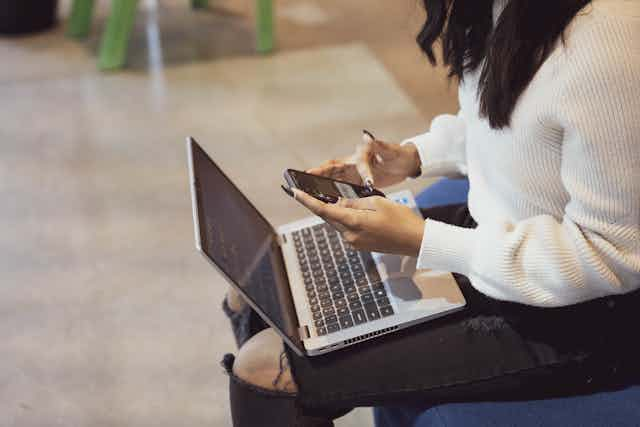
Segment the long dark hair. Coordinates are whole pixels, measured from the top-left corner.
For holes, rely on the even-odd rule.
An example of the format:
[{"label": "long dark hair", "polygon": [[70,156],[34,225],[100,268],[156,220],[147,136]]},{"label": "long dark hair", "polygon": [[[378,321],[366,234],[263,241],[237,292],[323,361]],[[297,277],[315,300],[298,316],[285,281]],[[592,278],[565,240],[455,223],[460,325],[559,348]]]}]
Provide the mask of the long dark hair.
[{"label": "long dark hair", "polygon": [[418,43],[431,62],[435,64],[434,44],[440,39],[444,64],[449,67],[449,77],[455,77],[462,81],[466,72],[475,70],[482,65],[478,91],[481,115],[489,120],[491,127],[497,129],[509,126],[512,113],[519,98],[563,34],[565,29],[581,9],[593,0],[509,0],[494,28],[493,19],[493,0],[423,0],[427,15],[426,23],[416,38]]}]

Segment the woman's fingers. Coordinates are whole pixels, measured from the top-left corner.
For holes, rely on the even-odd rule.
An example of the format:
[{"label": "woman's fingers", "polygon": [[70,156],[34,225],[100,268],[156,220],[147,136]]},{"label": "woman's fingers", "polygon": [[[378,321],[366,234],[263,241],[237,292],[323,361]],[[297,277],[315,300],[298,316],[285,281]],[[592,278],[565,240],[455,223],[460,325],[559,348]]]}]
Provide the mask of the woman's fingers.
[{"label": "woman's fingers", "polygon": [[325,163],[318,167],[312,168],[307,170],[306,173],[307,173],[320,176],[326,176],[328,177],[333,172],[335,168],[338,163],[335,159]]},{"label": "woman's fingers", "polygon": [[[321,217],[335,226],[340,225],[346,228],[351,228],[358,212],[336,204],[327,204],[317,199],[298,189],[292,189],[294,194],[294,198],[312,212]],[[342,227],[335,227],[340,229]]]},{"label": "woman's fingers", "polygon": [[380,199],[384,200],[385,199],[378,196],[374,196],[370,197],[367,197],[355,199],[341,199],[338,203],[339,206],[346,208],[358,210],[362,210],[375,211],[379,209],[381,201]]},{"label": "woman's fingers", "polygon": [[374,158],[374,154],[372,148],[373,139],[371,137],[368,133],[363,133],[363,142],[356,146],[356,152],[353,158],[353,160],[357,170],[361,177],[363,182],[366,184],[374,185],[374,177],[372,169]]}]

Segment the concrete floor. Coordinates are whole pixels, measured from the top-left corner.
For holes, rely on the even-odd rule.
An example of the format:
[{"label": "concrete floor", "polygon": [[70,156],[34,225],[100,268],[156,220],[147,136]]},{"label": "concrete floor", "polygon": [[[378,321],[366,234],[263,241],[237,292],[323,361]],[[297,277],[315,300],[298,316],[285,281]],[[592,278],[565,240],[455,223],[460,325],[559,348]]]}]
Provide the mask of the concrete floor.
[{"label": "concrete floor", "polygon": [[[278,53],[263,58],[253,54],[249,1],[220,0],[211,11],[192,12],[185,1],[167,0],[158,6],[152,1],[143,2],[131,43],[129,69],[104,75],[95,70],[97,35],[104,22],[105,1],[101,2],[92,38],[85,42],[67,40],[61,29],[27,38],[0,38],[0,338],[0,426],[229,426],[227,381],[218,362],[224,353],[234,350],[233,339],[219,306],[227,285],[194,250],[183,137],[194,135],[274,225],[306,215],[278,189],[284,167],[306,168],[328,158],[347,154],[365,127],[394,142],[424,130],[434,113],[455,110],[455,101],[440,69],[430,69],[411,40],[422,15],[413,0],[392,6],[383,0],[278,1]],[[370,410],[361,408],[336,422],[341,427],[371,425]],[[62,16],[66,15],[69,2],[62,2]],[[425,182],[414,182],[411,187],[417,191]]]}]

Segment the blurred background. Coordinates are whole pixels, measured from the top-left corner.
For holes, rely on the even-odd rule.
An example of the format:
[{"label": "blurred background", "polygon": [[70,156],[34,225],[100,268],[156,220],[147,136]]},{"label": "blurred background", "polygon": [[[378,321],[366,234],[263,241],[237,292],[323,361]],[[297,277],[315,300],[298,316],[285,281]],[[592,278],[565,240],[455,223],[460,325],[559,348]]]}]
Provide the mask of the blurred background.
[{"label": "blurred background", "polygon": [[[230,426],[226,377],[219,363],[224,353],[235,351],[233,338],[220,306],[228,285],[195,251],[184,141],[192,134],[275,226],[307,215],[279,190],[284,168],[303,169],[351,152],[365,127],[384,140],[397,142],[426,130],[434,114],[457,111],[453,85],[448,86],[443,69],[430,67],[413,40],[425,16],[418,0],[259,0],[0,0],[0,426]],[[338,426],[372,426],[370,409],[359,409],[337,421]],[[415,192],[429,184],[426,180],[406,183]]]}]

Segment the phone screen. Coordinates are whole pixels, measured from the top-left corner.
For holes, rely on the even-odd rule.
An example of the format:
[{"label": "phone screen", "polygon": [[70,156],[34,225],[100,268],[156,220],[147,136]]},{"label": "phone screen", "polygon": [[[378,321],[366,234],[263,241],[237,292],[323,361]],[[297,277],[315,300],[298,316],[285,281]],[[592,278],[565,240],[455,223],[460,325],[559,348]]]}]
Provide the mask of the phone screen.
[{"label": "phone screen", "polygon": [[338,181],[328,178],[309,174],[294,170],[288,170],[288,174],[293,181],[296,187],[321,200],[331,202],[336,202],[340,197],[343,198],[353,199],[378,195],[384,196],[385,195],[377,190],[344,182]]}]

